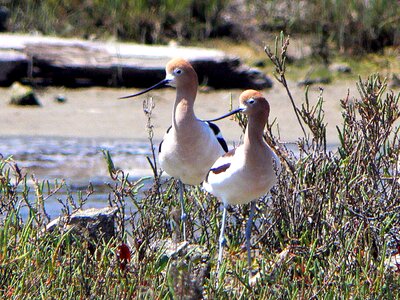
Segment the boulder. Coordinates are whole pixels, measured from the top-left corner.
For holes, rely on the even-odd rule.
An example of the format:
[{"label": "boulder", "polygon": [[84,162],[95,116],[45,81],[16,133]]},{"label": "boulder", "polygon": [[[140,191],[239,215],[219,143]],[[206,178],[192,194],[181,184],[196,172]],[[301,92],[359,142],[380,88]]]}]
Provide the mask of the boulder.
[{"label": "boulder", "polygon": [[107,207],[103,208],[91,208],[83,210],[79,210],[73,213],[69,216],[65,216],[59,217],[53,220],[46,226],[46,230],[51,232],[52,231],[58,229],[62,232],[71,231],[71,234],[90,242],[92,246],[97,244],[99,241],[103,240],[106,242],[110,241],[115,235],[115,218],[117,211],[117,207]]},{"label": "boulder", "polygon": [[166,266],[170,265],[168,271],[175,285],[180,292],[179,298],[184,299],[198,299],[202,298],[202,294],[205,281],[210,275],[209,253],[206,247],[196,244],[190,244],[186,241],[177,243],[170,239],[156,241],[150,246],[150,250],[161,254],[158,258],[158,264],[160,271],[167,272]]},{"label": "boulder", "polygon": [[351,73],[352,71],[351,67],[349,65],[342,63],[335,63],[329,66],[329,70],[332,72],[343,73]]},{"label": "boulder", "polygon": [[11,97],[10,104],[17,105],[23,105],[23,106],[27,105],[40,106],[40,104],[36,96],[36,95],[31,87],[23,85],[22,84],[18,82],[14,82],[11,87]]}]

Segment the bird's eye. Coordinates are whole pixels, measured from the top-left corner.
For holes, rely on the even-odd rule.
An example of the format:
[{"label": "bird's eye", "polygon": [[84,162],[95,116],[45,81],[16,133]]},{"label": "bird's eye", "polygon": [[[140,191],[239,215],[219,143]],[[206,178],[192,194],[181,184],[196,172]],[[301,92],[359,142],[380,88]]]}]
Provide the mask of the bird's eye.
[{"label": "bird's eye", "polygon": [[255,102],[255,100],[254,99],[250,99],[246,102],[249,104],[254,104]]},{"label": "bird's eye", "polygon": [[175,72],[176,75],[178,75],[182,74],[182,70],[180,69],[176,69]]}]

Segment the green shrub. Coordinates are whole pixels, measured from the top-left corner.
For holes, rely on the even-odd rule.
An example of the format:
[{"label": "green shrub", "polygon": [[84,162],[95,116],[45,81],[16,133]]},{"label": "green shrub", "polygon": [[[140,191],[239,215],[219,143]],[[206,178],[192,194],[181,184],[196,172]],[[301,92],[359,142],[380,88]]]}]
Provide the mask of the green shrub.
[{"label": "green shrub", "polygon": [[379,50],[386,46],[396,45],[400,45],[400,6],[397,0],[374,0],[370,1],[358,0],[345,1],[343,0],[307,1],[289,1],[285,0],[259,1],[249,1],[254,7],[255,13],[260,24],[264,28],[268,30],[275,29],[280,29],[290,33],[312,33],[319,38],[320,42],[327,43],[333,43],[339,50],[355,54]]},{"label": "green shrub", "polygon": [[114,36],[124,40],[134,40],[147,43],[164,43],[172,39],[184,40],[189,39],[201,40],[209,37],[213,28],[219,24],[219,15],[228,0],[204,0],[200,1],[186,0],[167,0],[151,1],[137,0],[133,1],[119,0],[114,1],[108,0],[82,1],[56,1],[52,0],[42,1],[28,0],[30,1],[12,1],[10,5],[11,17],[11,30],[16,31],[29,31],[36,30],[45,34],[55,34],[65,36],[83,36],[87,37],[106,36]]}]

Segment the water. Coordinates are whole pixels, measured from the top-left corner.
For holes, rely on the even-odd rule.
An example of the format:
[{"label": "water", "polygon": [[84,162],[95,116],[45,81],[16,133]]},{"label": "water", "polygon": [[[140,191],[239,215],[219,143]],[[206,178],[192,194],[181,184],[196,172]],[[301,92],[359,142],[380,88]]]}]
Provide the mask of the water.
[{"label": "water", "polygon": [[[101,207],[107,205],[110,190],[106,183],[111,181],[101,149],[110,150],[115,166],[130,174],[131,180],[152,174],[145,157],[151,153],[147,138],[148,134],[146,126],[147,119],[143,111],[142,98],[137,101],[121,101],[117,98],[136,91],[131,90],[95,87],[82,89],[66,89],[62,87],[52,87],[37,91],[42,107],[19,107],[8,105],[8,100],[11,96],[11,89],[0,87],[0,153],[5,157],[12,155],[22,170],[30,175],[34,174],[38,180],[47,180],[64,179],[73,195],[80,191],[84,191],[89,183],[93,184],[94,192],[89,198],[86,207]],[[296,141],[302,133],[294,114],[288,107],[286,91],[276,85],[271,89],[265,92],[271,105],[271,120],[276,118],[279,127],[280,139],[284,142]],[[198,94],[196,105],[196,113],[199,118],[210,118],[219,116],[229,111],[231,99],[235,108],[240,90],[219,90]],[[152,120],[155,140],[160,141],[163,137],[164,133],[171,123],[171,112],[176,91],[172,89],[161,89],[153,94],[156,106],[153,111]],[[337,101],[342,95],[346,97],[350,84],[345,84],[325,86],[325,119],[328,123],[328,141],[334,142],[337,135],[336,125],[342,120]],[[239,141],[242,131],[236,123],[230,120],[217,122],[230,148]],[[46,209],[52,218],[60,215],[61,207],[56,198],[66,199],[68,192],[61,190],[57,195],[46,200]],[[310,99],[316,99],[320,92],[318,87],[310,87]],[[304,90],[291,83],[292,94],[302,95]],[[67,101],[63,103],[54,100],[57,95],[63,95]],[[53,136],[69,136],[73,138],[58,138]],[[32,179],[28,182],[33,192]],[[34,200],[36,196],[32,193],[30,199]]]},{"label": "water", "polygon": [[[65,180],[69,191],[76,201],[79,190],[84,194],[89,184],[93,186],[94,192],[88,199],[85,207],[103,207],[108,205],[108,196],[111,191],[107,184],[113,182],[108,174],[107,165],[102,152],[103,149],[110,152],[115,166],[122,169],[125,173],[129,173],[129,179],[135,180],[145,176],[151,176],[151,170],[145,157],[151,155],[149,142],[142,142],[125,139],[105,139],[34,137],[2,137],[0,141],[0,154],[4,157],[12,156],[21,170],[29,176],[28,181],[30,188],[30,199],[35,200],[32,175],[40,181],[47,180],[53,185],[55,180]],[[62,206],[59,201],[66,201],[69,192],[64,188],[46,200],[45,208],[51,219],[60,215]],[[21,213],[25,217],[29,209],[24,208]],[[151,181],[146,182],[150,185]]]}]

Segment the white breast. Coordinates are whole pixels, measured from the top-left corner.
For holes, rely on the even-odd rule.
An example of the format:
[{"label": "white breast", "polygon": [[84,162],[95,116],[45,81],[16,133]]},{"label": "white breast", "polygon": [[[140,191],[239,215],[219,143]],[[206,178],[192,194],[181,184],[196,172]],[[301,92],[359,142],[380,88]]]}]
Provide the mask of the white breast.
[{"label": "white breast", "polygon": [[209,170],[213,164],[224,152],[216,137],[208,125],[203,122],[199,121],[196,127],[186,130],[180,130],[179,136],[174,128],[165,134],[161,150],[159,154],[159,159],[161,167],[165,172],[171,176],[179,179],[185,184],[196,185],[201,183],[205,178]]},{"label": "white breast", "polygon": [[245,204],[266,194],[276,182],[276,176],[274,168],[274,164],[280,167],[279,160],[269,148],[270,153],[269,158],[265,163],[251,169],[246,166],[245,163],[243,147],[242,146],[237,148],[234,156],[228,157],[223,157],[215,162],[212,168],[213,168],[230,163],[230,166],[223,172],[217,174],[212,172],[209,173],[207,180],[203,185],[206,190],[222,200],[226,204]]}]

